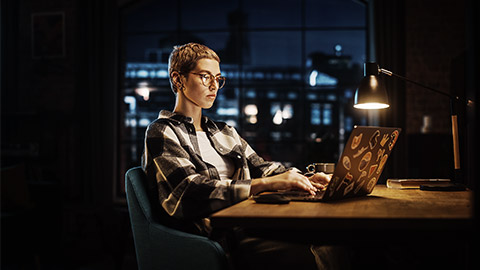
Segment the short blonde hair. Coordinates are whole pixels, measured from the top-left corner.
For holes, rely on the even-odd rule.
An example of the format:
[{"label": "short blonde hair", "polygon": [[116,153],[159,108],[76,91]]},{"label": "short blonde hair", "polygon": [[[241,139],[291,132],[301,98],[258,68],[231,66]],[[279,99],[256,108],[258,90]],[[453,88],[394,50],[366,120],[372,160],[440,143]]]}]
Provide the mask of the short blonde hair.
[{"label": "short blonde hair", "polygon": [[198,61],[205,58],[210,59],[217,60],[220,64],[220,59],[216,53],[211,49],[204,45],[196,43],[190,43],[178,46],[175,46],[169,57],[168,68],[170,83],[173,92],[177,93],[178,90],[176,85],[172,82],[172,73],[175,71],[181,74],[185,75],[192,71],[196,66]]}]

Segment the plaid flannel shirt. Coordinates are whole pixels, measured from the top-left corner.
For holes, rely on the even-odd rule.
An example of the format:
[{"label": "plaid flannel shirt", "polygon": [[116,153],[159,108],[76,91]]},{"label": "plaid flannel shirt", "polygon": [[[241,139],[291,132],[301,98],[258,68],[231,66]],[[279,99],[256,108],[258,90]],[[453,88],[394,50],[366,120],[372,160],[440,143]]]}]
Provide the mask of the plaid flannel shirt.
[{"label": "plaid flannel shirt", "polygon": [[157,188],[158,200],[160,205],[170,217],[187,222],[193,222],[202,234],[209,233],[208,216],[214,212],[248,198],[250,191],[251,179],[278,174],[286,171],[285,167],[278,163],[266,161],[256,154],[246,141],[240,137],[235,129],[222,122],[215,122],[204,116],[202,120],[202,127],[211,142],[213,147],[219,154],[232,160],[235,167],[234,174],[230,180],[220,180],[219,174],[215,167],[202,159],[192,118],[166,111],[161,111],[159,118],[150,124],[146,131],[144,154],[142,158],[142,166],[147,175],[151,188]]}]

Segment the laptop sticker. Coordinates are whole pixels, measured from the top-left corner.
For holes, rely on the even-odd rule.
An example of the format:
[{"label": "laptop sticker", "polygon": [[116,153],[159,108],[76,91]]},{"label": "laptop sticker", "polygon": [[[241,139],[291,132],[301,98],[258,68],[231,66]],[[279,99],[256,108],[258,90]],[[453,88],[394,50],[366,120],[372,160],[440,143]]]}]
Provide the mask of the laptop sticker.
[{"label": "laptop sticker", "polygon": [[378,130],[376,130],[370,139],[369,143],[370,149],[372,149],[376,146],[378,142],[378,138],[380,135],[380,131]]},{"label": "laptop sticker", "polygon": [[358,170],[361,171],[365,170],[369,163],[371,159],[372,155],[372,153],[371,152],[367,152],[362,158],[359,164]]},{"label": "laptop sticker", "polygon": [[355,186],[355,181],[352,181],[345,189],[343,194],[344,196],[351,192],[352,191],[354,186]]},{"label": "laptop sticker", "polygon": [[380,173],[382,170],[387,160],[388,156],[388,154],[385,154],[382,158],[380,162],[380,164],[377,170],[377,174],[381,174]]},{"label": "laptop sticker", "polygon": [[349,185],[353,178],[353,175],[351,173],[347,172],[345,176],[342,180],[338,185],[336,189],[338,191],[343,184]]},{"label": "laptop sticker", "polygon": [[348,170],[352,169],[351,168],[351,162],[349,157],[348,156],[344,156],[342,160],[342,163],[344,167]]},{"label": "laptop sticker", "polygon": [[357,158],[359,156],[369,148],[367,147],[363,147],[359,149],[353,156],[353,158]]},{"label": "laptop sticker", "polygon": [[353,150],[357,148],[360,143],[363,136],[363,133],[358,134],[360,135],[354,136],[354,137],[351,144],[351,149]]},{"label": "laptop sticker", "polygon": [[366,180],[367,172],[365,171],[363,171],[360,176],[357,182],[359,183],[355,189],[354,192],[356,194],[358,193],[364,184],[365,180]]},{"label": "laptop sticker", "polygon": [[382,139],[380,143],[381,146],[383,147],[389,139],[389,135],[388,134],[384,134]]},{"label": "laptop sticker", "polygon": [[399,131],[398,130],[394,130],[391,135],[392,140],[390,141],[389,146],[389,150],[391,151],[397,140],[399,135]]},{"label": "laptop sticker", "polygon": [[378,164],[373,164],[370,168],[369,170],[368,177],[370,177],[374,173],[378,166]]},{"label": "laptop sticker", "polygon": [[371,178],[367,185],[367,192],[370,193],[373,189],[376,183],[376,178],[374,177],[372,178]]},{"label": "laptop sticker", "polygon": [[382,149],[380,148],[377,153],[377,157],[376,162],[379,162],[383,156],[385,152],[385,149]]}]

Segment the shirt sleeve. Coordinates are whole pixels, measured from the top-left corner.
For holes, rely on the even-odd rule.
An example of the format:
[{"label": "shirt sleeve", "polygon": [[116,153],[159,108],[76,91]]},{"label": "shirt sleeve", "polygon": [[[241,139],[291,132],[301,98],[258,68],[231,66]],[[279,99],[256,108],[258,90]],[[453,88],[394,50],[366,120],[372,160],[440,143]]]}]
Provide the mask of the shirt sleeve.
[{"label": "shirt sleeve", "polygon": [[203,162],[191,146],[186,143],[186,139],[178,136],[189,136],[176,133],[173,128],[168,125],[151,125],[147,130],[145,139],[144,168],[148,176],[154,175],[158,190],[159,202],[164,210],[171,216],[181,219],[190,220],[205,217],[218,210],[231,205],[247,198],[250,191],[251,180],[222,180],[209,178],[209,166]]}]

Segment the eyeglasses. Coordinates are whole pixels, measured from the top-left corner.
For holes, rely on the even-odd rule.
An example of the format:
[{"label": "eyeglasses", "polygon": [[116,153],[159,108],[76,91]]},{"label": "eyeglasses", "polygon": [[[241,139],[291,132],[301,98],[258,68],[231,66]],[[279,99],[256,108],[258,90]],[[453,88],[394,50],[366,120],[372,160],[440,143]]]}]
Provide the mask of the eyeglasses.
[{"label": "eyeglasses", "polygon": [[226,78],[223,76],[218,76],[220,75],[214,76],[210,74],[205,74],[190,72],[191,73],[197,75],[198,75],[201,77],[203,85],[209,87],[214,79],[217,84],[219,89],[223,88],[223,87],[225,84]]}]

